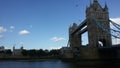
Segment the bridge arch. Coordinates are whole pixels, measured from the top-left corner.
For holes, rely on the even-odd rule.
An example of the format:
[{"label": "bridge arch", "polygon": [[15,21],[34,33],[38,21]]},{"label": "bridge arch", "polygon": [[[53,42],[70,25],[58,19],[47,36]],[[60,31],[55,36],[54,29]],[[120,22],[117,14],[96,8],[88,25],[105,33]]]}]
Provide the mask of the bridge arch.
[{"label": "bridge arch", "polygon": [[107,47],[106,43],[106,39],[99,39],[98,42],[99,46],[105,47],[106,45]]}]

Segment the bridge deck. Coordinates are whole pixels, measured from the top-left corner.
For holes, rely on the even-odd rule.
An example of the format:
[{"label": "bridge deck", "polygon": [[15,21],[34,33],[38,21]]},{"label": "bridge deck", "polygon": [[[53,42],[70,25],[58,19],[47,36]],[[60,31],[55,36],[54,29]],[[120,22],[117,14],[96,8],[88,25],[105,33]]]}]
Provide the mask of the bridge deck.
[{"label": "bridge deck", "polygon": [[86,18],[78,27],[76,30],[71,33],[71,35],[75,34],[77,32],[85,26],[87,22]]}]

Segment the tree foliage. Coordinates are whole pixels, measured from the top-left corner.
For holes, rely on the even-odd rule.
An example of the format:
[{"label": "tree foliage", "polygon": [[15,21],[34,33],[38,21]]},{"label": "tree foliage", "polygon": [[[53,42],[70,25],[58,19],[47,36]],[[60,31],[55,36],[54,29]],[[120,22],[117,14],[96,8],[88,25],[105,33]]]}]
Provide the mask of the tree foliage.
[{"label": "tree foliage", "polygon": [[40,57],[53,56],[57,56],[61,53],[60,52],[59,50],[49,50],[51,51],[47,50],[42,50],[44,49],[37,50],[34,49],[30,50],[24,50],[22,51],[22,55],[25,56],[36,57]]},{"label": "tree foliage", "polygon": [[12,55],[12,51],[9,49],[7,50],[0,51],[0,54]]}]

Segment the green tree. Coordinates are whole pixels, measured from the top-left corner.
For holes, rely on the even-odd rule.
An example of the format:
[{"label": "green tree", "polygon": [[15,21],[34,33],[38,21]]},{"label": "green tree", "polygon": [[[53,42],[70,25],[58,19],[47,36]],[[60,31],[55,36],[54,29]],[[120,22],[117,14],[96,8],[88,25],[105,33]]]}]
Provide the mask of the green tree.
[{"label": "green tree", "polygon": [[24,56],[28,56],[28,51],[26,50],[22,50],[22,55]]},{"label": "green tree", "polygon": [[12,53],[13,52],[9,49],[10,50],[5,50],[5,54],[11,55]]},{"label": "green tree", "polygon": [[36,50],[32,49],[34,50],[28,50],[28,55],[32,57],[35,57],[36,55]]},{"label": "green tree", "polygon": [[60,50],[50,50],[49,55],[59,56],[60,52]]}]

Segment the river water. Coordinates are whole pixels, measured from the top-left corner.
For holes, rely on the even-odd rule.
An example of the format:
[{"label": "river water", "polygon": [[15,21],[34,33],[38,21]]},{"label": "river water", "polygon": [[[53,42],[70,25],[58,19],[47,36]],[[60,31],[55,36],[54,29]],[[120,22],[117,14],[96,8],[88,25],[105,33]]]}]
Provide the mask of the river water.
[{"label": "river water", "polygon": [[65,62],[58,60],[51,60],[49,61],[38,61],[30,62],[26,61],[28,62],[22,61],[0,61],[0,68],[120,68],[120,63],[119,62],[115,63],[111,62],[111,63],[104,64],[106,63],[98,64],[92,64],[92,62],[86,63],[82,62],[84,63],[80,62],[79,63],[75,62]]}]

